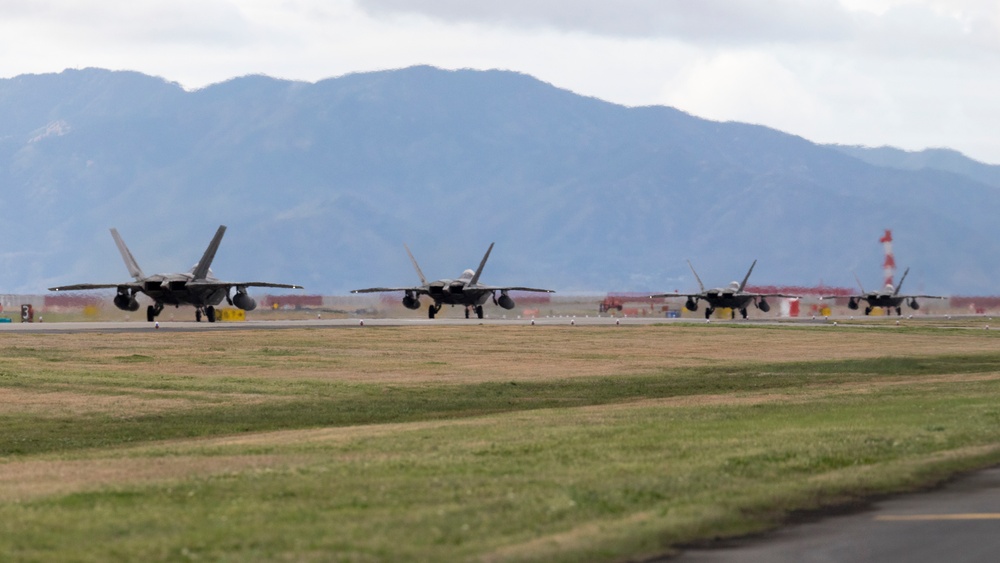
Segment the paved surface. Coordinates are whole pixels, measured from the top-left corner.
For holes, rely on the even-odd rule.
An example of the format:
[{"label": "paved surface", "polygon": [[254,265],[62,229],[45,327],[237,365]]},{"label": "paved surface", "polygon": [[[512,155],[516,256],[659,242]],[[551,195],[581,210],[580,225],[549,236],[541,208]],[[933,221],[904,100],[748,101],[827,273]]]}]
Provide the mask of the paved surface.
[{"label": "paved surface", "polygon": [[774,533],[721,548],[691,550],[669,561],[673,563],[772,562],[875,562],[940,563],[992,562],[1000,560],[1000,468],[993,468],[961,478],[938,490],[901,496],[876,503],[868,510],[852,515],[828,517],[816,522],[786,527]]},{"label": "paved surface", "polygon": [[[502,318],[468,319],[457,317],[386,319],[365,319],[361,318],[339,319],[281,320],[254,320],[239,322],[228,322],[160,321],[156,324],[138,320],[126,322],[70,322],[0,323],[0,333],[9,332],[59,333],[64,332],[123,332],[156,330],[169,331],[244,330],[303,328],[333,328],[365,326],[407,326],[474,325],[529,326],[533,324],[543,326],[599,326],[671,324],[675,323],[698,324],[710,323],[717,324],[780,326],[833,326],[840,322],[839,326],[861,328],[868,326],[887,326],[877,323],[877,318],[852,320],[848,323],[846,318],[774,318],[723,320],[713,319],[709,321],[688,318],[638,317],[633,318],[585,316],[550,317],[531,319]],[[934,326],[927,321],[933,321],[935,317],[921,316],[918,326]],[[949,328],[982,329],[979,326]],[[952,316],[938,318],[952,320]]]},{"label": "paved surface", "polygon": [[[508,319],[496,318],[474,319],[440,317],[434,320],[421,318],[403,319],[339,319],[283,320],[228,322],[161,321],[155,324],[142,321],[118,322],[0,323],[0,332],[31,332],[50,333],[73,332],[121,332],[157,330],[168,331],[237,330],[304,328],[328,328],[370,326],[423,326],[462,325],[471,326],[482,325],[517,326],[592,326],[647,325],[678,322],[691,323],[691,319],[667,319],[659,317],[627,318],[595,317],[558,317],[533,319]],[[720,321],[713,320],[712,323],[759,324],[777,324],[776,320],[756,320]],[[825,324],[825,321],[802,320],[797,322]],[[706,321],[693,321],[699,324]]]}]

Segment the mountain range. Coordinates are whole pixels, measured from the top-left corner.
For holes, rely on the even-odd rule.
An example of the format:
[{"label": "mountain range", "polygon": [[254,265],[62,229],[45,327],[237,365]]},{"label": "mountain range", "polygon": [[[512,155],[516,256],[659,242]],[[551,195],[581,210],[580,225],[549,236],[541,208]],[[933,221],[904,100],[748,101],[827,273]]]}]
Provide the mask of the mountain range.
[{"label": "mountain range", "polygon": [[247,75],[190,92],[165,79],[132,72],[86,69],[0,79],[0,203],[4,211],[0,293],[32,293],[57,284],[124,281],[129,278],[107,229],[117,227],[146,273],[185,270],[196,262],[219,224],[230,227],[212,269],[222,279],[302,283],[309,293],[333,294],[374,285],[407,285],[417,281],[402,244],[408,244],[428,278],[453,277],[477,265],[490,242],[496,242],[482,282],[550,287],[560,292],[693,290],[697,285],[685,261],[689,257],[708,286],[740,279],[756,258],[752,284],[854,286],[853,270],[870,290],[882,281],[883,247],[878,241],[886,228],[894,231],[896,264],[912,268],[904,289],[941,294],[996,294],[1000,277],[1000,169],[941,148],[915,153],[889,148],[825,146],[763,126],[705,120],[668,107],[626,107],[565,91],[526,75],[507,71],[443,70],[424,66],[349,75],[311,83]]}]

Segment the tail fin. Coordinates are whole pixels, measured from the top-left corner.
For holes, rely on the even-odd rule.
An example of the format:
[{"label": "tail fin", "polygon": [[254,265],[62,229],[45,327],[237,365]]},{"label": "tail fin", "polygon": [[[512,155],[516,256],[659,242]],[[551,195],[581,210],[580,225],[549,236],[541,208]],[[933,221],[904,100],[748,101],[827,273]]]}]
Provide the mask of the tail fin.
[{"label": "tail fin", "polygon": [[192,271],[193,280],[203,280],[208,276],[209,269],[226,230],[226,225],[221,225],[206,249],[202,257]]},{"label": "tail fin", "polygon": [[893,295],[898,295],[900,291],[904,281],[909,271],[909,266],[904,272],[897,285]]},{"label": "tail fin", "polygon": [[755,259],[739,287],[739,291],[743,291],[753,270],[756,264],[757,260]]},{"label": "tail fin", "polygon": [[420,279],[422,285],[426,285],[427,283],[425,277],[407,245],[404,242],[404,247]]},{"label": "tail fin", "polygon": [[852,272],[860,289],[862,294],[865,294],[866,292],[861,282],[856,273],[857,272]]},{"label": "tail fin", "polygon": [[137,280],[145,277],[144,273],[138,265],[135,259],[119,234],[115,228],[110,229],[113,238],[126,265],[130,276]]},{"label": "tail fin", "polygon": [[480,276],[488,259],[493,247],[495,243],[491,243],[474,275],[471,279],[468,285],[472,286],[477,284]]},{"label": "tail fin", "polygon": [[702,293],[706,292],[703,284],[690,261],[691,260],[687,260],[687,262],[699,285],[699,291]]}]

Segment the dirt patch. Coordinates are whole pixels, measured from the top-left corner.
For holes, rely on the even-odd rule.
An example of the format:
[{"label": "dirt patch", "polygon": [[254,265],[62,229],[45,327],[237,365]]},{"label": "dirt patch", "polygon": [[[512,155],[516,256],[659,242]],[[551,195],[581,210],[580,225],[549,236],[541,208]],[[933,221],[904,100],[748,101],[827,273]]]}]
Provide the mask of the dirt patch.
[{"label": "dirt patch", "polygon": [[12,374],[57,368],[63,373],[101,371],[113,374],[154,373],[165,376],[197,379],[230,378],[306,379],[364,383],[419,384],[428,382],[461,384],[502,380],[512,381],[654,373],[668,368],[761,363],[976,353],[995,348],[996,340],[987,333],[976,331],[943,331],[936,333],[858,329],[832,331],[819,329],[700,326],[585,327],[476,326],[374,327],[361,330],[326,330],[224,331],[208,333],[135,334],[124,340],[93,334],[37,335],[11,334],[8,346],[17,353],[0,355],[3,370]]},{"label": "dirt patch", "polygon": [[21,413],[65,416],[70,415],[105,414],[111,416],[132,417],[184,409],[209,401],[230,404],[257,404],[275,401],[274,397],[244,394],[226,394],[195,392],[185,392],[175,397],[164,397],[162,392],[135,390],[125,394],[111,390],[103,394],[92,388],[85,391],[41,391],[16,388],[0,388],[0,409],[6,413]]},{"label": "dirt patch", "polygon": [[276,467],[287,467],[301,461],[291,456],[213,456],[209,457],[179,456],[148,458],[127,458],[61,461],[25,461],[0,464],[0,501],[23,501],[46,496],[71,493],[108,487],[121,487],[161,482],[198,476],[202,477]]}]

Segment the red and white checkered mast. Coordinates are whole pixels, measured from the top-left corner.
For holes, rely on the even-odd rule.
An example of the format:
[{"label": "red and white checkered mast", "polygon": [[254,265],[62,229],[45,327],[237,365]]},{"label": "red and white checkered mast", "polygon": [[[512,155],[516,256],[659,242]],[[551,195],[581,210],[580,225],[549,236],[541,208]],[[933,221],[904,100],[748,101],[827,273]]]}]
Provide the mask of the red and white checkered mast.
[{"label": "red and white checkered mast", "polygon": [[895,263],[892,248],[892,237],[891,230],[885,230],[885,234],[880,240],[884,247],[885,251],[885,260],[883,265],[884,275],[884,285],[888,286],[893,285],[893,281],[895,269]]}]

